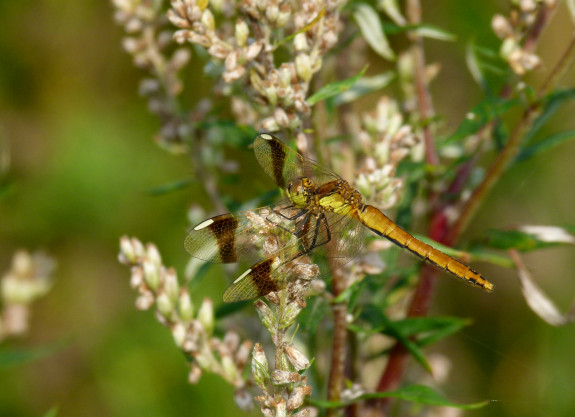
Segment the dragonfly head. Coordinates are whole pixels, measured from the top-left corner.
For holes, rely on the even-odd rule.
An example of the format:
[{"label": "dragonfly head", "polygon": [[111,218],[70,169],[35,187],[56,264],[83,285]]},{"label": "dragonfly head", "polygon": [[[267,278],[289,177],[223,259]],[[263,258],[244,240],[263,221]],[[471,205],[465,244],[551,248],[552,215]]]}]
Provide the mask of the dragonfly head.
[{"label": "dragonfly head", "polygon": [[313,194],[313,185],[310,179],[306,177],[301,177],[297,179],[290,182],[287,188],[287,193],[289,198],[296,208],[305,208],[308,206],[310,199]]}]

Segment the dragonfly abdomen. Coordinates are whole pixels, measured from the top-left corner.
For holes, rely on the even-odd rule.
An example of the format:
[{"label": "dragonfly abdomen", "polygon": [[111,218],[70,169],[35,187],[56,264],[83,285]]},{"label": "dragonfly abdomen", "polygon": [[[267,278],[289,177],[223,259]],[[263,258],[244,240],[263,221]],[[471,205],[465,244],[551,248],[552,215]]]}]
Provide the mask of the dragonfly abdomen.
[{"label": "dragonfly abdomen", "polygon": [[402,229],[375,207],[364,205],[358,212],[358,216],[361,222],[374,232],[379,235],[388,239],[398,245],[409,250],[417,256],[426,260],[438,267],[474,285],[482,288],[489,292],[493,290],[494,286],[480,275],[465,264],[421,241]]}]

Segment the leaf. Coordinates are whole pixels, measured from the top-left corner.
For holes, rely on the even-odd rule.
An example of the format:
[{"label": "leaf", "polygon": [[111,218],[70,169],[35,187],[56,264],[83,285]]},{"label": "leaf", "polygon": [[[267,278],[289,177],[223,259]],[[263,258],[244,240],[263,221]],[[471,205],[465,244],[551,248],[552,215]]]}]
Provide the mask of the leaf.
[{"label": "leaf", "polygon": [[523,148],[520,152],[516,157],[514,162],[521,162],[529,159],[541,153],[554,148],[567,141],[571,139],[575,138],[575,130],[568,130],[570,131],[559,132],[551,135],[537,143],[533,145]]},{"label": "leaf", "polygon": [[275,44],[273,48],[274,50],[284,43],[289,41],[295,38],[298,34],[303,33],[309,30],[315,26],[325,14],[326,10],[326,9],[325,5],[320,11],[316,17],[308,24],[298,31],[288,36],[280,41],[276,44]]},{"label": "leaf", "polygon": [[517,251],[510,251],[517,267],[523,295],[529,307],[542,319],[549,324],[555,326],[562,326],[573,320],[568,314],[562,314],[556,306],[538,286],[534,282],[531,275],[523,263]]},{"label": "leaf", "polygon": [[523,232],[531,235],[543,242],[575,244],[575,236],[570,229],[573,227],[564,228],[553,226],[524,225],[519,227],[519,230]]},{"label": "leaf", "polygon": [[519,230],[506,230],[490,229],[485,232],[487,245],[493,248],[505,250],[514,249],[521,251],[527,251],[554,246],[566,242],[550,241],[546,241],[534,234]]},{"label": "leaf", "polygon": [[[398,322],[392,322],[377,306],[372,305],[365,306],[360,315],[361,318],[370,323],[370,329],[369,333],[379,332],[396,338],[430,374],[432,371],[430,365],[424,355],[415,342],[409,339],[409,335],[404,334],[402,331],[401,324],[397,325]],[[354,332],[358,328],[353,328]]]},{"label": "leaf", "polygon": [[341,408],[365,400],[383,398],[394,398],[425,405],[442,406],[451,407],[468,410],[478,409],[487,405],[489,400],[476,403],[464,404],[460,404],[454,403],[448,400],[429,387],[421,385],[411,385],[394,391],[392,391],[364,394],[350,401],[344,402],[334,402],[310,399],[310,403],[317,407],[326,408]]},{"label": "leaf", "polygon": [[418,35],[422,37],[444,41],[454,41],[458,39],[456,35],[441,28],[437,26],[428,24],[421,24],[413,26],[407,27]]},{"label": "leaf", "polygon": [[364,38],[374,51],[387,60],[394,61],[396,58],[395,54],[390,47],[387,39],[384,33],[378,13],[369,5],[361,3],[354,7],[353,11],[353,15],[361,31]]},{"label": "leaf", "polygon": [[405,18],[401,13],[400,9],[398,5],[397,0],[382,0],[379,2],[379,6],[398,26],[404,26],[407,22]]},{"label": "leaf", "polygon": [[186,179],[177,180],[170,182],[164,184],[150,189],[145,193],[152,196],[157,196],[167,194],[172,192],[181,190],[189,186],[192,182],[191,178],[184,178]]},{"label": "leaf", "polygon": [[66,339],[66,340],[57,341],[43,346],[25,349],[4,349],[0,350],[0,369],[27,364],[41,359],[51,355],[63,349],[71,344],[70,340]]},{"label": "leaf", "polygon": [[324,298],[320,297],[314,297],[312,302],[307,308],[303,309],[298,320],[302,330],[307,332],[311,334],[315,333],[321,322],[325,316],[329,311],[329,304]]},{"label": "leaf", "polygon": [[311,106],[321,101],[334,96],[343,92],[351,88],[363,75],[367,68],[367,64],[359,73],[354,76],[347,79],[334,82],[323,87],[318,91],[306,100],[307,104]]},{"label": "leaf", "polygon": [[525,135],[523,139],[523,144],[524,146],[531,141],[536,134],[564,103],[567,100],[575,98],[575,89],[565,89],[552,92],[543,98],[543,109],[541,115],[536,118],[532,125],[531,129]]},{"label": "leaf", "polygon": [[455,133],[444,141],[443,145],[451,144],[478,132],[485,125],[493,120],[497,119],[519,103],[519,100],[515,99],[504,99],[496,97],[488,97],[476,105],[466,116]]},{"label": "leaf", "polygon": [[351,102],[363,96],[387,87],[395,78],[395,74],[393,71],[389,71],[382,74],[370,77],[361,77],[352,87],[333,98],[333,105],[336,106]]}]

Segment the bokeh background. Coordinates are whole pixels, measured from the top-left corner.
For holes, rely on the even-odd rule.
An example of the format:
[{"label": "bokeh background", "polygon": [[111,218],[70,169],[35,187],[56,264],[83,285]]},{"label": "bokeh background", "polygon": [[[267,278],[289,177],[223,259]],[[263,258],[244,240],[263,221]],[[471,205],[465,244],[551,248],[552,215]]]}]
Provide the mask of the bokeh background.
[{"label": "bokeh background", "polygon": [[[233,404],[232,389],[213,376],[204,376],[196,387],[187,383],[187,368],[169,333],[154,320],[152,313],[134,309],[135,295],[129,286],[129,271],[117,262],[118,238],[125,233],[158,244],[167,265],[173,265],[182,274],[188,258],[182,244],[187,226],[186,211],[191,203],[206,202],[197,185],[161,196],[150,196],[149,189],[192,176],[189,158],[161,151],[152,140],[158,124],[136,92],[141,74],[121,48],[122,30],[113,23],[113,8],[107,1],[0,1],[0,134],[11,150],[10,189],[0,197],[0,272],[8,269],[13,252],[19,248],[44,249],[58,261],[53,290],[34,306],[29,336],[3,343],[0,348],[31,348],[64,343],[55,353],[23,365],[0,369],[0,416],[40,416],[56,405],[61,416],[160,416],[243,415]],[[438,284],[431,314],[470,317],[475,324],[431,349],[450,358],[452,369],[443,391],[452,401],[467,402],[493,399],[489,407],[463,415],[490,416],[572,416],[575,409],[575,327],[552,328],[539,319],[525,306],[514,271],[488,265],[475,265],[498,286],[491,296],[443,276]],[[574,224],[575,143],[569,143],[540,157],[512,168],[490,195],[465,238],[472,238],[488,228],[522,224]],[[498,43],[489,26],[494,13],[507,11],[506,1],[423,0],[424,20],[458,35],[458,43],[426,41],[428,62],[440,62],[443,71],[431,87],[437,113],[445,115],[446,131],[455,128],[470,108],[483,96],[465,66],[465,45],[470,39],[490,46]],[[567,310],[575,295],[575,250],[566,246],[524,256],[538,283],[563,310]],[[554,17],[538,48],[545,66],[528,80],[538,83],[557,59],[574,29],[565,8]],[[569,102],[554,117],[541,134],[575,128],[575,106]],[[198,302],[207,294],[219,301],[227,280],[217,275],[193,289],[193,299]],[[192,72],[186,75],[189,101],[206,90],[199,57],[193,56]],[[237,186],[246,191],[246,201],[273,185],[245,176]],[[243,167],[254,165],[249,150],[239,157]],[[562,85],[574,85],[573,70]]]}]

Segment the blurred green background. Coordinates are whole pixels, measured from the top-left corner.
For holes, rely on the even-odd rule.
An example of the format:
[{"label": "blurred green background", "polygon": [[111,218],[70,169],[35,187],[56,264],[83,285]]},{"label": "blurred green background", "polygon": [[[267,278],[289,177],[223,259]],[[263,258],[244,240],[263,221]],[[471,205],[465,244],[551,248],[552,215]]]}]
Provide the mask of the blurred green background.
[{"label": "blurred green background", "polygon": [[[53,290],[33,307],[30,335],[3,344],[11,348],[43,346],[68,340],[66,347],[49,356],[26,365],[0,369],[0,416],[40,416],[56,405],[62,416],[120,416],[243,415],[233,404],[232,390],[216,377],[204,376],[196,387],[188,384],[185,360],[173,344],[171,336],[149,313],[134,309],[135,295],[129,286],[129,270],[117,262],[118,238],[125,234],[158,244],[166,264],[175,266],[181,275],[188,259],[182,244],[187,226],[186,211],[192,203],[206,200],[192,188],[157,197],[145,193],[151,188],[192,175],[188,157],[171,155],[158,148],[151,139],[159,126],[136,91],[141,74],[121,48],[122,30],[113,23],[113,7],[106,1],[0,1],[0,135],[9,145],[12,161],[9,177],[12,187],[0,198],[0,271],[8,270],[12,253],[19,248],[47,250],[58,262]],[[430,349],[450,358],[452,370],[443,392],[454,402],[472,402],[493,398],[490,406],[464,415],[491,416],[571,416],[575,406],[575,333],[572,325],[554,329],[537,318],[524,303],[514,271],[487,265],[476,265],[498,288],[491,296],[442,276],[431,314],[471,317],[475,325]],[[465,237],[470,239],[489,228],[523,224],[574,224],[575,144],[571,143],[512,169],[491,194]],[[483,96],[465,67],[465,44],[472,39],[490,46],[498,43],[489,26],[493,13],[506,11],[506,2],[438,0],[423,2],[424,20],[458,34],[458,43],[426,41],[429,62],[440,61],[443,71],[431,87],[437,113],[446,115],[446,132],[456,127],[467,111]],[[524,256],[538,283],[564,311],[575,296],[575,250],[561,247]],[[555,16],[539,47],[544,64],[542,71],[528,79],[537,84],[557,59],[573,28],[565,9]],[[575,127],[574,106],[570,103],[554,116],[543,134]],[[199,302],[207,294],[219,300],[226,280],[220,277],[196,287],[192,297]],[[259,191],[245,177],[243,184],[253,197]],[[573,70],[562,85],[573,85]],[[193,67],[200,68],[199,58],[193,56]],[[193,78],[187,89],[203,80]]]}]

